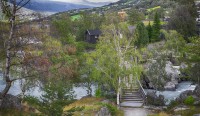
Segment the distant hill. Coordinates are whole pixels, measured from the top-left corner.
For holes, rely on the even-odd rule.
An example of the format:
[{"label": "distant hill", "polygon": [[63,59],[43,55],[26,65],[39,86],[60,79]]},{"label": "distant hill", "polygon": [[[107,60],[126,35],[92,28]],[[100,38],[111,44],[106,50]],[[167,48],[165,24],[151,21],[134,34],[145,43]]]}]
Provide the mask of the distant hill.
[{"label": "distant hill", "polygon": [[91,5],[89,6],[99,7],[110,4],[112,2],[91,2],[87,0],[82,0],[86,3],[85,4]]},{"label": "distant hill", "polygon": [[58,16],[60,15],[58,14],[67,13],[73,16],[74,15],[76,15],[80,13],[80,11],[82,12],[84,11],[88,13],[92,13],[103,14],[109,12],[114,12],[123,11],[121,10],[127,11],[131,9],[132,8],[139,9],[139,10],[144,12],[148,9],[150,9],[156,7],[162,8],[166,9],[175,7],[176,6],[176,2],[171,0],[119,0],[119,1],[111,3],[108,4],[100,7],[95,7],[91,8],[70,10],[65,12],[54,14]]},{"label": "distant hill", "polygon": [[119,11],[123,9],[127,9],[131,8],[136,5],[140,3],[142,1],[146,1],[144,0],[119,0],[119,1],[111,3],[106,3],[108,4],[104,3],[107,4],[103,6],[90,8],[82,9],[75,10],[75,9],[60,13],[54,14],[57,15],[64,13],[67,13],[71,15],[75,15],[79,13],[81,11],[85,11],[91,13],[91,12],[95,13],[99,13],[101,14],[105,12],[108,12]]},{"label": "distant hill", "polygon": [[[42,1],[36,0],[38,1],[34,0],[32,2],[32,0],[25,6],[24,6],[25,8],[38,12],[52,12],[54,13],[66,11],[74,9],[87,8],[92,8],[92,6],[85,5],[81,5],[69,3],[64,2],[48,1],[44,1],[40,0]],[[17,0],[19,1],[21,0]]]}]

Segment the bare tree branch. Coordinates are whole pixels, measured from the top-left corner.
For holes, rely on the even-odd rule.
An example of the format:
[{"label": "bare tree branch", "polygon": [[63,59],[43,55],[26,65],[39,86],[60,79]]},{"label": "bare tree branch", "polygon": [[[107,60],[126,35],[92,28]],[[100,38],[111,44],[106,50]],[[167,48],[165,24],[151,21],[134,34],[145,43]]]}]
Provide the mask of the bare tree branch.
[{"label": "bare tree branch", "polygon": [[[23,7],[29,3],[30,1],[31,0],[27,0],[24,4],[20,5],[20,7],[16,6],[18,7],[17,10],[21,9]],[[24,0],[22,0],[22,1],[23,1]]]}]

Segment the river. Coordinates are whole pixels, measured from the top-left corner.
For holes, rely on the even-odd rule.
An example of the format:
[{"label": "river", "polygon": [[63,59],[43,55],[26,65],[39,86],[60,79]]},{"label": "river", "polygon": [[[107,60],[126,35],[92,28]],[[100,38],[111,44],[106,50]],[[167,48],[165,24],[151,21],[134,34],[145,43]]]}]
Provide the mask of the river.
[{"label": "river", "polygon": [[[183,92],[187,90],[194,90],[196,86],[197,85],[193,85],[192,82],[188,81],[184,81],[186,82],[182,82],[178,84],[175,91],[157,91],[157,93],[155,94],[159,95],[163,95],[166,101],[166,105],[168,105],[169,104],[171,100],[175,100],[178,96],[179,98],[179,95]],[[155,91],[150,89],[145,89],[146,92],[151,91]]]},{"label": "river", "polygon": [[[194,90],[196,86],[197,85],[193,85],[192,82],[186,81],[187,82],[183,82],[179,83],[175,91],[157,91],[157,95],[163,95],[163,97],[164,95],[166,102],[167,100],[166,105],[170,103],[170,101],[175,99],[183,92],[187,90]],[[87,95],[87,91],[86,91],[87,89],[85,87],[81,86],[75,86],[73,87],[75,98],[75,99],[79,99]],[[16,81],[12,83],[12,87],[10,89],[8,93],[14,95],[20,95],[18,94],[22,93],[20,86],[20,81]],[[40,97],[42,93],[42,91],[39,87],[35,87],[35,88],[30,90],[25,93],[27,95],[35,96],[36,97]],[[3,90],[5,86],[5,82],[3,80],[2,76],[3,76],[1,72],[0,74],[0,91],[2,91]],[[96,88],[95,86],[92,86],[92,91],[93,96]],[[145,89],[146,92],[151,91],[155,91],[150,89]]]},{"label": "river", "polygon": [[[73,87],[75,99],[80,99],[85,96],[87,95],[87,89],[85,87],[81,86],[75,86]],[[13,82],[11,87],[8,93],[17,96],[15,95],[20,95],[18,94],[22,93],[22,91],[20,85],[20,81],[18,80],[14,82]],[[25,95],[29,95],[32,96],[37,97],[39,98],[42,94],[43,93],[41,89],[38,87],[34,87],[34,88],[26,92],[25,91]],[[5,86],[5,81],[3,81],[3,76],[1,72],[0,75],[0,93],[3,90],[6,85]],[[96,88],[94,85],[90,88],[92,88],[92,95],[94,95]]]}]

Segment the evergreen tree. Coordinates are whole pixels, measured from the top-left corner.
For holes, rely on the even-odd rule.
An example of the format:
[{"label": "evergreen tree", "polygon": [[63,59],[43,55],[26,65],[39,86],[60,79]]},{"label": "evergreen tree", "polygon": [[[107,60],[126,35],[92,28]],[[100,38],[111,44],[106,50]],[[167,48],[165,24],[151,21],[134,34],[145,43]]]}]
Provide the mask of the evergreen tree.
[{"label": "evergreen tree", "polygon": [[148,31],[147,31],[143,22],[139,22],[141,23],[138,23],[136,29],[136,33],[135,31],[136,35],[135,34],[136,37],[136,44],[138,47],[143,46],[145,46],[149,41]]},{"label": "evergreen tree", "polygon": [[182,35],[183,35],[186,41],[189,42],[189,39],[187,38],[194,36],[196,33],[196,20],[195,22],[196,17],[194,17],[192,13],[190,11],[189,7],[185,5],[181,5],[177,7],[171,15],[170,17],[170,21],[169,21],[168,25],[171,30],[175,30]]},{"label": "evergreen tree", "polygon": [[146,29],[147,29],[148,32],[149,42],[151,42],[152,36],[152,30],[153,32],[152,27],[149,20],[149,23]]},{"label": "evergreen tree", "polygon": [[192,78],[190,79],[194,81],[192,82],[198,83],[200,86],[200,38],[192,37],[194,38],[190,38],[191,43],[190,46],[186,46],[185,49],[185,50],[188,55],[188,57],[186,57],[187,60],[189,64],[188,70],[189,69],[187,72],[189,71],[189,76]]},{"label": "evergreen tree", "polygon": [[161,26],[161,25],[158,13],[156,12],[154,19],[153,27],[152,36],[152,42],[158,41],[159,39],[160,32]]}]

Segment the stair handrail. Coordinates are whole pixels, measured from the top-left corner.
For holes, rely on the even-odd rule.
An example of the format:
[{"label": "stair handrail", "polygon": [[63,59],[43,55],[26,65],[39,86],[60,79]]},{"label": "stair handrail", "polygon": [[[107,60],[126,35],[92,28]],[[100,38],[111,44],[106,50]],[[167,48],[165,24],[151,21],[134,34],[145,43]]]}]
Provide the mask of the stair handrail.
[{"label": "stair handrail", "polygon": [[139,80],[138,81],[138,77],[137,80],[141,89],[142,89],[143,94],[146,96],[147,94],[144,90],[144,89],[141,84]]},{"label": "stair handrail", "polygon": [[138,78],[136,79],[139,85],[140,89],[139,89],[142,94],[141,96],[142,96],[144,100],[144,104],[146,104],[147,96],[147,94],[142,86],[142,85]]}]

